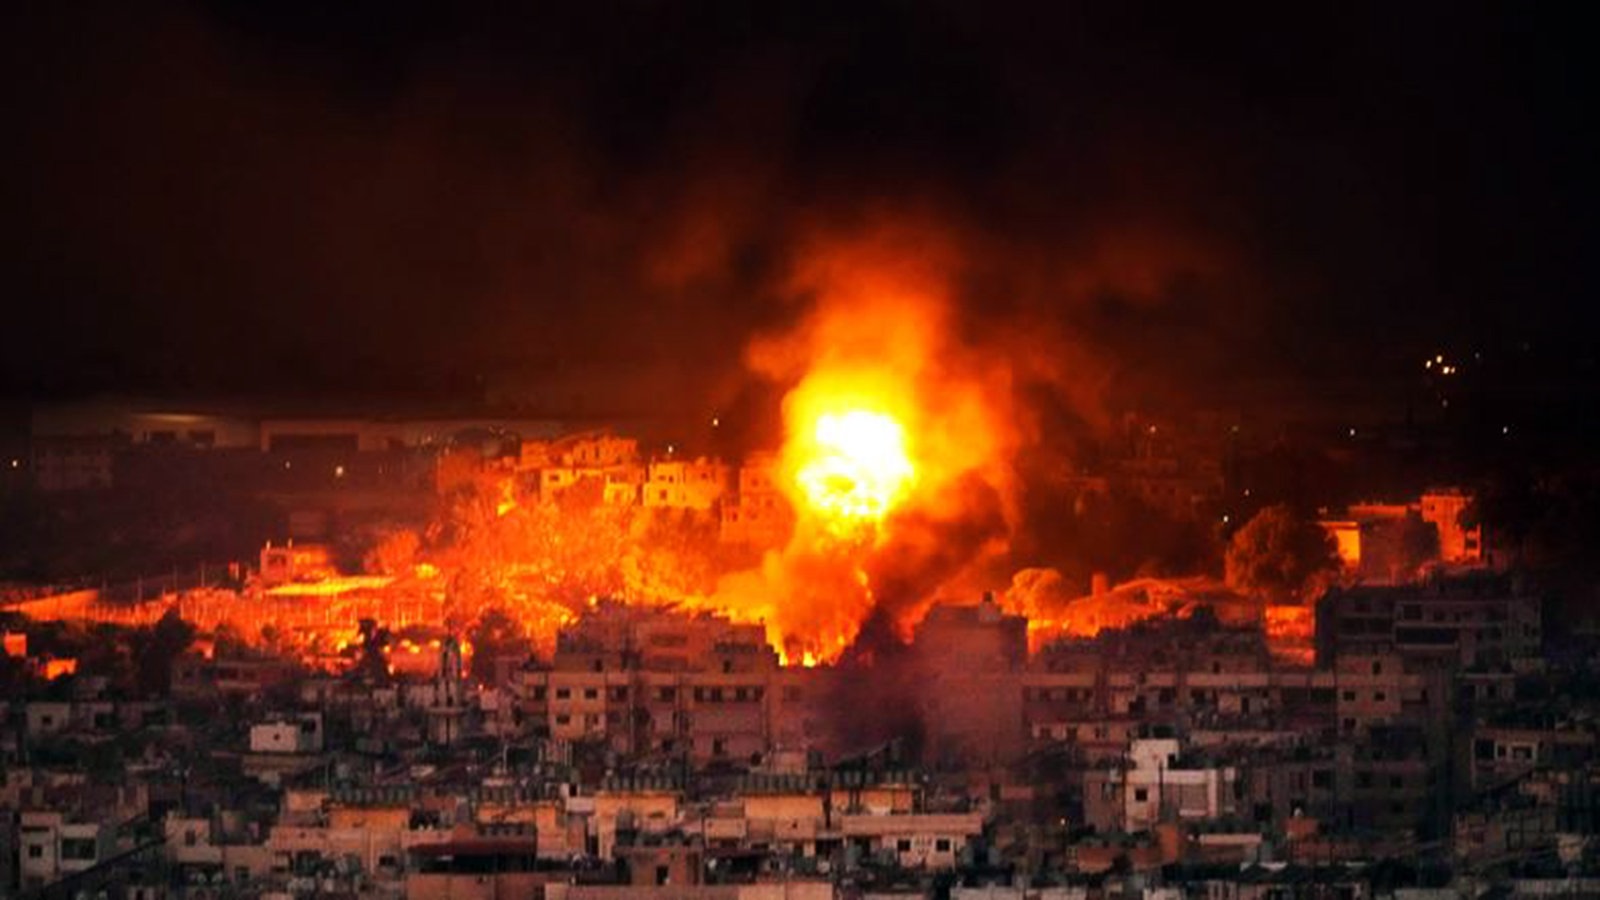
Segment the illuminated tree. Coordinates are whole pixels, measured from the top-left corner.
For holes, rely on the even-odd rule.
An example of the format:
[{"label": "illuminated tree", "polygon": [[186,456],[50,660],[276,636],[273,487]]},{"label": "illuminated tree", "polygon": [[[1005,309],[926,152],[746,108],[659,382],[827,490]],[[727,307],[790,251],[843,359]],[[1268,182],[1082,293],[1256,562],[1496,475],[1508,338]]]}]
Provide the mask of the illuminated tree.
[{"label": "illuminated tree", "polygon": [[1226,580],[1230,587],[1243,593],[1264,596],[1270,601],[1279,603],[1294,599],[1303,599],[1319,578],[1336,570],[1338,563],[1334,541],[1320,526],[1295,514],[1288,506],[1266,507],[1235,533],[1228,546],[1225,557]]}]

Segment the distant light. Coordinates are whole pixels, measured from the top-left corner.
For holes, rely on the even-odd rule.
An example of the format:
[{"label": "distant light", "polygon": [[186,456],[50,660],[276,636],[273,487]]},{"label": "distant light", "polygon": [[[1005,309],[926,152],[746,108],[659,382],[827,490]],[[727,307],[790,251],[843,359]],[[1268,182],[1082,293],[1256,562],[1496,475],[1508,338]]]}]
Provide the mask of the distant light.
[{"label": "distant light", "polygon": [[1224,514],[1221,518],[1222,524],[1228,524],[1230,521],[1230,517],[1228,514]]},{"label": "distant light", "polygon": [[1501,430],[1502,435],[1509,435],[1510,431],[1509,425],[1503,426]]},{"label": "distant light", "polygon": [[1243,496],[1247,497],[1251,496],[1251,489],[1245,488],[1243,491]]},{"label": "distant light", "polygon": [[1357,429],[1353,427],[1348,429],[1348,435],[1351,437],[1355,437],[1357,434]]},{"label": "distant light", "polygon": [[715,428],[720,426],[720,417],[713,417],[711,420],[711,427]]},{"label": "distant light", "polygon": [[19,468],[21,463],[19,458],[12,458],[10,461],[10,468],[15,469]]},{"label": "distant light", "polygon": [[667,455],[671,455],[675,453],[675,446],[670,444],[666,448]]},{"label": "distant light", "polygon": [[1425,362],[1425,369],[1432,369],[1434,362],[1431,358]]},{"label": "distant light", "polygon": [[342,465],[336,465],[334,469],[334,476],[337,478],[343,478],[345,475],[345,467]]},{"label": "distant light", "polygon": [[1434,361],[1439,364],[1441,364],[1444,362],[1444,358],[1442,354],[1438,354],[1440,355],[1436,355]]},{"label": "distant light", "polygon": [[287,470],[292,468],[292,461],[284,461],[284,468]]}]

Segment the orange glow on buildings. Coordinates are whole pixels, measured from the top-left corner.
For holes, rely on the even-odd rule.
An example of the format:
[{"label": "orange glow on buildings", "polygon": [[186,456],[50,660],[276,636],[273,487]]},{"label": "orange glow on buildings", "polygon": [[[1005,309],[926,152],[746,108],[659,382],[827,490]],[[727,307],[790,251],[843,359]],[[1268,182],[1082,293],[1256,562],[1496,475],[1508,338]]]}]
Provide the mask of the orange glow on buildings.
[{"label": "orange glow on buildings", "polygon": [[1265,608],[1263,626],[1269,644],[1275,657],[1288,664],[1309,667],[1315,660],[1315,607],[1311,605],[1270,605]]}]

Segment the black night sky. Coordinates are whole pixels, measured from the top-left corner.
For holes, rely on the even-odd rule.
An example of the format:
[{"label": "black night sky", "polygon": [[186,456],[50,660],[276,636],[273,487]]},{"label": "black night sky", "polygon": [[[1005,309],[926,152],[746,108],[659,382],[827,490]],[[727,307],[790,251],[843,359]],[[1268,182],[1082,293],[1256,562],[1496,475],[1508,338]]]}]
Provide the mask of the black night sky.
[{"label": "black night sky", "polygon": [[997,321],[1048,322],[1122,381],[1178,392],[1265,381],[1312,385],[1332,371],[1412,378],[1428,352],[1526,354],[1543,360],[1540,377],[1594,380],[1595,276],[1589,256],[1597,152],[1586,29],[1550,5],[1176,6],[932,3],[518,4],[495,12],[377,2],[38,4],[6,13],[4,180],[0,288],[8,298],[0,394],[21,402],[93,392],[451,394],[506,375],[576,365],[688,368],[706,403],[735,390],[745,338],[796,314],[782,274],[805,235],[889,219],[955,236],[969,259],[959,290],[967,321],[978,331]]}]

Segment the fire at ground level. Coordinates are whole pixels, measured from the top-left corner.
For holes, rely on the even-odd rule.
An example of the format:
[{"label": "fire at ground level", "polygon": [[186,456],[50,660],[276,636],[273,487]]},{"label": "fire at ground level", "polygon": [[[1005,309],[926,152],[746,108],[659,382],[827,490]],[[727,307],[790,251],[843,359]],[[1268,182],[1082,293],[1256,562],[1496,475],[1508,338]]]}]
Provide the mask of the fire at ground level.
[{"label": "fire at ground level", "polygon": [[[149,628],[171,614],[196,627],[205,648],[221,642],[282,656],[309,671],[340,675],[358,667],[364,644],[377,629],[385,632],[386,652],[415,656],[425,649],[437,650],[446,637],[458,640],[469,663],[478,651],[471,639],[484,616],[466,617],[438,573],[425,567],[410,577],[335,575],[311,581],[241,588],[210,587],[170,593],[139,602],[117,602],[92,589],[56,594],[10,604],[6,610],[34,621]],[[1023,577],[1014,596],[985,596],[985,602],[1021,628],[1024,652],[1037,654],[1058,643],[1079,641],[1153,620],[1208,617],[1229,628],[1259,632],[1273,658],[1287,665],[1311,665],[1314,607],[1300,604],[1273,605],[1241,595],[1209,576],[1174,579],[1141,578],[1111,587],[1097,581],[1095,592],[1057,604],[1054,616],[1034,618],[1009,613],[1022,603]],[[507,630],[484,652],[497,657],[549,661],[564,643],[617,616],[637,615],[642,620],[677,621],[736,638],[752,652],[772,655],[776,667],[816,667],[820,662],[810,657],[790,659],[761,620],[742,620],[688,604],[630,604],[594,597],[569,607],[553,603],[528,603],[525,596],[487,611],[490,617],[504,617]],[[946,604],[930,609],[975,609],[972,605]],[[843,658],[854,658],[846,644]],[[390,668],[406,669],[403,660]]]},{"label": "fire at ground level", "polygon": [[[142,625],[174,612],[204,627],[205,636],[173,666],[174,696],[236,692],[251,696],[278,686],[317,693],[322,707],[369,706],[379,685],[471,696],[435,717],[445,744],[467,732],[532,729],[560,742],[599,744],[637,766],[693,764],[804,768],[813,753],[836,759],[879,749],[928,764],[958,766],[1013,760],[1041,741],[1113,746],[1153,721],[1180,721],[1202,729],[1212,720],[1280,729],[1343,722],[1380,722],[1440,702],[1435,680],[1463,667],[1510,666],[1537,656],[1539,603],[1505,579],[1482,574],[1420,585],[1335,590],[1316,610],[1314,660],[1310,614],[1281,621],[1282,611],[1250,618],[1207,599],[1207,584],[1150,581],[1125,585],[1084,601],[1084,615],[1110,616],[1137,607],[1159,613],[1080,637],[1059,636],[1060,622],[1037,625],[986,598],[974,606],[934,606],[908,643],[865,664],[849,653],[837,665],[783,666],[758,625],[664,609],[601,602],[557,628],[549,653],[529,654],[529,647],[475,646],[435,627],[439,608],[383,578],[324,582],[319,590],[242,595],[225,590],[194,591],[112,611],[89,595],[35,601],[18,611],[39,619]],[[1454,640],[1442,642],[1410,635],[1411,605],[1450,611]],[[252,627],[279,640],[274,652],[238,643],[235,636]],[[1512,622],[1498,642],[1480,638],[1489,622]],[[1388,610],[1387,633],[1373,629],[1375,608]]]}]

